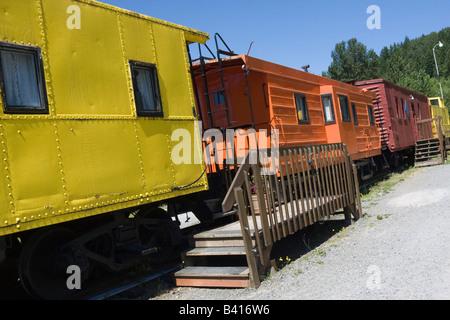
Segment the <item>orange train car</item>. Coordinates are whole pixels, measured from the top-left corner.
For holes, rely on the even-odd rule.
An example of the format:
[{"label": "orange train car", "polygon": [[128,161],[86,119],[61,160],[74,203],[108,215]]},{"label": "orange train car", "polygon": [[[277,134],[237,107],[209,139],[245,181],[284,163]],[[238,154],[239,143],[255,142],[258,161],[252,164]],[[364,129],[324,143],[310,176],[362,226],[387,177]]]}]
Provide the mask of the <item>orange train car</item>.
[{"label": "orange train car", "polygon": [[340,142],[346,143],[349,153],[358,166],[371,165],[367,159],[381,154],[380,134],[375,122],[373,100],[377,96],[371,92],[352,85],[273,63],[245,55],[236,55],[223,59],[213,59],[193,65],[193,75],[197,93],[199,117],[203,120],[203,129],[217,128],[221,129],[238,128],[259,130],[265,129],[269,132],[273,129],[279,129],[279,147],[288,146],[313,145]]}]

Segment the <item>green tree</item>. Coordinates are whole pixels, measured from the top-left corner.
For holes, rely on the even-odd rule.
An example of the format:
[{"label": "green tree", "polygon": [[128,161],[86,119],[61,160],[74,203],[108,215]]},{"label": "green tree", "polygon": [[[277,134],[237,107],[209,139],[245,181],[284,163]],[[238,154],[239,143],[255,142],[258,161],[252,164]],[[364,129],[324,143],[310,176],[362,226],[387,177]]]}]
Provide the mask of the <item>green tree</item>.
[{"label": "green tree", "polygon": [[344,41],[336,44],[334,49],[331,54],[333,60],[326,73],[322,74],[326,76],[340,81],[361,80],[370,79],[378,76],[378,63],[379,57],[372,49],[367,51],[367,47],[355,38],[352,38],[346,42]]},{"label": "green tree", "polygon": [[435,50],[439,68],[444,96],[447,106],[450,107],[450,27],[411,40],[406,36],[404,42],[387,45],[381,51],[379,56],[372,50],[367,50],[366,46],[354,38],[336,44],[335,48],[332,52],[332,62],[327,71],[323,75],[340,81],[359,80],[382,78],[419,92],[427,96],[440,96],[440,92],[432,48],[440,41],[445,45],[441,48],[437,46]]}]

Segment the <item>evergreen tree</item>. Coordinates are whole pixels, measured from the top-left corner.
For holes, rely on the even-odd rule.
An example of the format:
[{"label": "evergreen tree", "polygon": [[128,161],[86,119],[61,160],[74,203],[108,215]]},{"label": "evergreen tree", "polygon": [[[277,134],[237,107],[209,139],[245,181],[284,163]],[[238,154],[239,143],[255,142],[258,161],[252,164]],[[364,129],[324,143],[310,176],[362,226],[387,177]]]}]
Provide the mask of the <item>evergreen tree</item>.
[{"label": "evergreen tree", "polygon": [[371,78],[377,75],[378,67],[378,55],[372,50],[368,51],[366,46],[360,42],[355,37],[346,42],[344,41],[336,44],[335,48],[331,53],[333,60],[328,69],[328,72],[324,74],[329,77],[340,81],[361,80]]},{"label": "evergreen tree", "polygon": [[327,71],[323,75],[340,81],[359,80],[365,80],[377,78],[383,78],[387,80],[419,92],[429,97],[441,95],[436,71],[436,67],[432,49],[440,40],[445,47],[436,47],[435,51],[446,105],[450,108],[450,27],[411,40],[407,36],[402,43],[397,43],[386,46],[382,49],[379,56],[372,50],[367,50],[366,46],[354,38],[337,43],[331,54],[333,60]]}]

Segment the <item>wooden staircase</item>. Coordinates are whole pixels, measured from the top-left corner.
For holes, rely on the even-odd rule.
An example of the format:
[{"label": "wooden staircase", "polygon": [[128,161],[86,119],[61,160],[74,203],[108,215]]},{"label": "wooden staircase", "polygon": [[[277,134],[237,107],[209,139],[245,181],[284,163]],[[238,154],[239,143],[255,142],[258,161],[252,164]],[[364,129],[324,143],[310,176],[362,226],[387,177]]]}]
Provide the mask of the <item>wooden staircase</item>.
[{"label": "wooden staircase", "polygon": [[[249,151],[237,172],[222,203],[223,213],[236,208],[237,221],[192,235],[191,242],[191,249],[184,254],[185,267],[174,274],[176,286],[213,287],[258,288],[262,278],[270,263],[270,253],[275,243],[304,228],[326,218],[342,209],[346,219],[361,218],[361,206],[357,170],[344,143],[323,145],[279,148],[282,156],[278,170],[271,172],[268,163],[269,156],[262,153],[259,158],[255,156],[256,151]],[[259,161],[255,164],[250,164],[250,155]],[[277,163],[273,160],[272,167]]]},{"label": "wooden staircase", "polygon": [[445,138],[442,128],[442,116],[429,119],[425,119],[417,121],[419,138],[415,145],[415,167],[419,167],[440,164],[444,163],[447,156]]},{"label": "wooden staircase", "polygon": [[445,160],[443,156],[443,153],[440,141],[438,138],[433,138],[429,139],[417,140],[415,147],[415,167],[418,167],[438,164],[442,164]]},{"label": "wooden staircase", "polygon": [[[191,243],[192,250],[187,251],[184,255],[184,265],[186,266],[175,274],[176,286],[182,286],[213,287],[230,287],[239,288],[251,286],[249,268],[246,259],[246,254],[243,237],[241,230],[239,221],[235,222],[193,235]],[[252,244],[255,245],[254,230],[251,230],[252,238]]]}]

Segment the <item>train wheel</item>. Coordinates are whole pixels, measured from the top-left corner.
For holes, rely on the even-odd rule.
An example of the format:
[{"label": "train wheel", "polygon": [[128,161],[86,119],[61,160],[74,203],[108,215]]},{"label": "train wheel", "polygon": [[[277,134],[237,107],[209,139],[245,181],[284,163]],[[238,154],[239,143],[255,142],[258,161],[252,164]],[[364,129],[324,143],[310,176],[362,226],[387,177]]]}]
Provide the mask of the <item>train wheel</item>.
[{"label": "train wheel", "polygon": [[62,246],[72,239],[74,235],[70,230],[58,227],[42,231],[37,233],[27,241],[22,251],[19,263],[19,276],[23,286],[26,291],[35,298],[44,299],[67,299],[74,295],[74,291],[68,289],[66,283],[69,276],[66,271],[69,264],[65,262],[60,250]]},{"label": "train wheel", "polygon": [[[140,241],[147,247],[155,249],[154,253],[147,255],[146,260],[151,264],[158,264],[163,263],[169,259],[173,254],[173,247],[172,243],[176,234],[173,234],[180,230],[177,225],[166,211],[160,208],[156,208],[148,210],[144,210],[138,213],[139,218],[143,219],[143,223],[140,229]],[[144,219],[149,219],[147,224]]]}]

